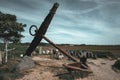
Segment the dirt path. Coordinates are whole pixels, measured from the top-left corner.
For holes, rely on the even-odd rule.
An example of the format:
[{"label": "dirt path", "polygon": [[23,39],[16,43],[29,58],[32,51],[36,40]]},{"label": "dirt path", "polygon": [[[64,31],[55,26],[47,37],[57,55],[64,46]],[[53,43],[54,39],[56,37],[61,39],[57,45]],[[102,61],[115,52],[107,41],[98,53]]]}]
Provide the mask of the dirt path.
[{"label": "dirt path", "polygon": [[[120,73],[118,73],[114,72],[111,68],[112,68],[111,65],[113,65],[115,61],[115,60],[102,59],[98,59],[96,60],[90,60],[90,65],[93,71],[93,76],[89,76],[91,77],[91,80],[120,80]],[[88,78],[89,78],[89,77],[88,76]]]},{"label": "dirt path", "polygon": [[71,73],[71,74],[66,72],[69,72],[62,66],[63,64],[70,63],[70,61],[66,60],[60,60],[50,59],[49,57],[43,56],[39,56],[37,57],[33,57],[34,62],[35,60],[36,66],[35,68],[22,72],[24,73],[22,74],[24,74],[26,75],[20,78],[15,80],[120,80],[120,73],[118,73],[114,72],[111,68],[111,65],[114,64],[114,60],[100,59],[95,60],[89,59],[88,62],[89,65],[93,71],[93,73],[89,75],[88,76],[83,78],[77,77],[74,76],[77,75],[75,72]]}]

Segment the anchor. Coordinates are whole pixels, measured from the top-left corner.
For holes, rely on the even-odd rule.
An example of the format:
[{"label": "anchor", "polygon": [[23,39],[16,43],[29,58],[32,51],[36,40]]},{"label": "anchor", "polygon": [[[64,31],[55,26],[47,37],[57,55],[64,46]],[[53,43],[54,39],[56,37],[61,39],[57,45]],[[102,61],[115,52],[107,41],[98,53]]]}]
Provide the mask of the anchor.
[{"label": "anchor", "polygon": [[[34,38],[31,43],[27,50],[26,49],[26,54],[25,52],[24,56],[31,56],[31,54],[35,49],[38,45],[42,39],[46,40],[47,42],[56,48],[62,53],[75,62],[78,62],[76,63],[66,65],[62,65],[64,66],[68,69],[72,70],[76,70],[90,72],[92,71],[88,68],[89,69],[82,69],[80,68],[80,64],[78,60],[74,57],[70,55],[61,49],[53,42],[46,37],[45,34],[46,33],[49,26],[51,22],[52,18],[53,18],[56,11],[59,6],[59,4],[57,3],[55,3],[50,11],[44,20],[39,28],[35,25],[33,25],[29,28],[29,32],[33,37],[34,35]],[[32,30],[34,28],[35,33],[33,35]]]},{"label": "anchor", "polygon": [[[31,56],[31,54],[35,49],[38,45],[42,39],[42,38],[46,40],[48,42],[53,46],[56,48],[65,55],[72,59],[73,61],[77,61],[77,59],[76,59],[64,51],[58,47],[50,40],[45,36],[45,34],[49,26],[52,19],[53,18],[56,11],[59,5],[58,3],[55,3],[49,13],[44,20],[39,28],[35,25],[33,25],[29,28],[29,32],[33,37],[34,35],[34,38],[31,43],[28,49],[27,49],[25,54],[23,55],[26,56],[24,55]],[[34,27],[35,31],[35,34],[31,34],[33,33],[31,32]]]}]

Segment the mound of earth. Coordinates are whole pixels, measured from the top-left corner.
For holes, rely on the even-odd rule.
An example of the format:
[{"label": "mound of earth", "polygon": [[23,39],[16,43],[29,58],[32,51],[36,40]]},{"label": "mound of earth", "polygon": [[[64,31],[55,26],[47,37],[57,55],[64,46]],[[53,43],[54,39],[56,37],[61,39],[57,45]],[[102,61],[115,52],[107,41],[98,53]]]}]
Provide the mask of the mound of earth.
[{"label": "mound of earth", "polygon": [[[36,56],[32,57],[33,62],[34,60],[35,65],[36,66],[30,69],[27,69],[20,72],[19,71],[20,75],[16,75],[16,72],[12,71],[15,69],[9,68],[13,70],[9,70],[9,72],[10,74],[4,72],[4,74],[0,74],[0,78],[1,78],[0,80],[120,80],[120,73],[116,73],[112,68],[111,66],[116,62],[116,60],[102,59],[101,58],[95,59],[88,59],[88,62],[87,62],[91,69],[92,69],[93,73],[86,75],[88,76],[81,77],[83,73],[81,75],[81,72],[76,71],[72,71],[70,74],[68,71],[63,65],[64,64],[74,63],[73,62],[66,59],[61,60],[51,59],[49,55],[39,55],[41,56]],[[8,78],[6,77],[6,78],[3,76],[9,76]],[[2,71],[2,69],[4,68],[0,67]],[[9,63],[11,64],[14,62]],[[15,75],[17,76],[12,76]],[[15,78],[12,78],[13,77]]]},{"label": "mound of earth", "polygon": [[50,59],[49,56],[43,55],[39,56],[35,56],[31,59],[35,62],[36,66],[34,68],[21,72],[25,75],[15,80],[119,80],[120,78],[120,74],[113,71],[111,67],[111,65],[113,65],[115,61],[116,60],[101,59],[92,60],[94,59],[88,59],[88,64],[91,68],[93,71],[94,72],[88,75],[89,76],[81,77],[82,74],[78,74],[80,73],[78,72],[67,73],[69,72],[61,65],[71,63],[73,62],[65,59],[61,60]]}]

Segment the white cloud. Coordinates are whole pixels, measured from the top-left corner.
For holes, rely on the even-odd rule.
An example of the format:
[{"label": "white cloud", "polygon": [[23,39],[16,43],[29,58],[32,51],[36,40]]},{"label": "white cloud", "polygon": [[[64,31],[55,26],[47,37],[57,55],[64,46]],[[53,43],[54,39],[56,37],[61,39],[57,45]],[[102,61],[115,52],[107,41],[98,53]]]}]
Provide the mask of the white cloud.
[{"label": "white cloud", "polygon": [[[61,43],[84,44],[120,44],[120,38],[117,36],[120,36],[119,19],[120,21],[119,15],[120,9],[118,8],[120,3],[120,1],[118,0],[78,0],[73,2],[72,0],[66,0],[64,1],[58,1],[60,4],[60,6],[57,11],[55,15],[55,18],[53,18],[51,23],[46,34],[46,36],[57,43]],[[2,2],[9,2],[8,5],[2,5],[4,4],[0,3],[0,8],[2,12],[9,13],[17,15],[18,21],[21,21],[27,23],[27,25],[35,24],[36,25],[40,25],[48,13],[53,4],[55,0],[50,1],[46,0],[40,0],[42,1],[34,0],[29,0],[13,1],[7,1],[2,0]],[[30,36],[28,32],[29,27],[27,26],[25,30],[27,30],[23,33],[25,36],[26,37],[22,39],[23,42],[27,42],[27,41],[31,42],[33,38],[33,37]]]}]

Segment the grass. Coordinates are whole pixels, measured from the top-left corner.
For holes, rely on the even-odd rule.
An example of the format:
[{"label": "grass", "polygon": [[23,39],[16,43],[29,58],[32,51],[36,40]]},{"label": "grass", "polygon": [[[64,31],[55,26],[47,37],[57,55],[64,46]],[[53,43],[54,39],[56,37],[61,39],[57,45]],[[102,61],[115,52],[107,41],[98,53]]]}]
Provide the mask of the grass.
[{"label": "grass", "polygon": [[[13,58],[20,58],[20,54],[25,54],[26,51],[29,45],[30,44],[9,44],[8,47],[8,49],[12,49],[15,48],[15,50],[9,51],[8,54],[8,59]],[[4,51],[4,44],[0,44],[0,50]],[[39,53],[38,52],[38,49],[36,47],[35,52]]]},{"label": "grass", "polygon": [[97,55],[98,58],[110,58],[108,57],[112,58],[116,58],[115,55],[114,56],[111,52],[107,51],[93,51],[93,54]]},{"label": "grass", "polygon": [[8,48],[10,49],[11,48],[15,48],[15,50],[11,51],[9,51],[9,57],[15,57],[19,58],[20,56],[20,54],[24,54],[27,49],[27,46],[29,45],[24,45],[20,44],[16,45],[14,44],[10,44]]}]

